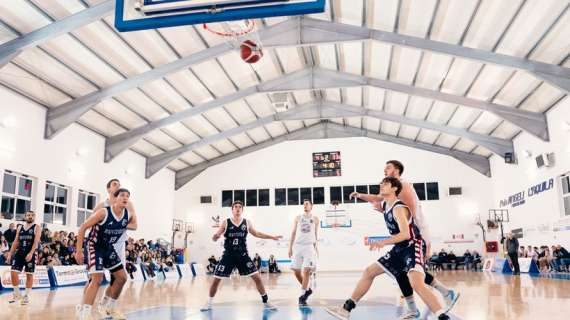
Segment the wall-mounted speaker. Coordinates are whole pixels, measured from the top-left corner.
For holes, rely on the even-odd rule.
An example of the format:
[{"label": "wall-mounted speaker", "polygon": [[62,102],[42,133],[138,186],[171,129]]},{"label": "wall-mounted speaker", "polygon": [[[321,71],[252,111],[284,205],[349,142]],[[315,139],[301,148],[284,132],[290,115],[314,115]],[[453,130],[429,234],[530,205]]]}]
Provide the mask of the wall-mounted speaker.
[{"label": "wall-mounted speaker", "polygon": [[448,194],[449,196],[453,196],[462,195],[462,187],[449,187]]},{"label": "wall-mounted speaker", "polygon": [[200,203],[203,204],[209,204],[213,203],[213,197],[211,196],[200,196]]},{"label": "wall-mounted speaker", "polygon": [[514,154],[515,153],[509,152],[508,152],[504,154],[504,159],[505,163],[510,164],[514,164],[516,161]]}]

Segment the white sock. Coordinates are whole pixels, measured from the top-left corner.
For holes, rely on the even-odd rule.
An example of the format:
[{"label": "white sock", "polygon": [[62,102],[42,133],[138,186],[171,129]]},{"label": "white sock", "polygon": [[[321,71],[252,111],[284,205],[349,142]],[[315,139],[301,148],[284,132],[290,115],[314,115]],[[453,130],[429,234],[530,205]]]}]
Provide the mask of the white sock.
[{"label": "white sock", "polygon": [[438,317],[445,312],[443,312],[443,309],[442,309],[439,310],[435,312],[434,313],[436,317]]},{"label": "white sock", "polygon": [[18,285],[17,285],[13,287],[13,290],[14,296],[20,296],[20,290]]},{"label": "white sock", "polygon": [[107,303],[108,305],[108,303],[111,298],[110,298],[105,295],[104,295],[100,302],[100,306],[101,305],[105,306]]},{"label": "white sock", "polygon": [[405,297],[404,299],[406,303],[409,310],[412,311],[416,311],[418,310],[416,305],[415,302],[414,296],[412,295],[413,296]]},{"label": "white sock", "polygon": [[209,297],[207,303],[207,305],[211,306],[213,302],[213,297]]},{"label": "white sock", "polygon": [[445,286],[438,281],[439,280],[434,280],[431,285],[434,288],[438,291],[444,296],[446,296],[448,295],[450,290]]},{"label": "white sock", "polygon": [[86,304],[85,303],[82,307],[83,312],[87,313],[87,314],[91,313],[92,307],[91,305]]},{"label": "white sock", "polygon": [[26,288],[25,293],[26,296],[29,296],[31,292],[32,289],[30,288]]},{"label": "white sock", "polygon": [[117,305],[117,300],[115,299],[110,298],[109,297],[107,305],[109,309],[115,309]]}]

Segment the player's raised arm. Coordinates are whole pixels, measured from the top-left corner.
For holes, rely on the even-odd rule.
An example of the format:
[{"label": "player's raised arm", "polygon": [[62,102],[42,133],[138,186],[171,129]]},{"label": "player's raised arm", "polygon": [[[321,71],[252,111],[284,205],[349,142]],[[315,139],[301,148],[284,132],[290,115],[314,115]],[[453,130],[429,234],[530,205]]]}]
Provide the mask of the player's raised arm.
[{"label": "player's raised arm", "polygon": [[227,227],[227,220],[223,220],[215,234],[214,233],[213,238],[212,236],[213,241],[217,241],[224,233]]},{"label": "player's raised arm", "polygon": [[249,233],[258,238],[263,239],[279,240],[283,237],[281,236],[272,236],[261,232],[256,230],[253,226],[249,220],[247,222]]},{"label": "player's raised arm", "polygon": [[355,198],[366,201],[372,203],[379,202],[383,200],[383,197],[379,195],[367,194],[360,193],[356,192],[352,192],[349,197],[351,199]]}]

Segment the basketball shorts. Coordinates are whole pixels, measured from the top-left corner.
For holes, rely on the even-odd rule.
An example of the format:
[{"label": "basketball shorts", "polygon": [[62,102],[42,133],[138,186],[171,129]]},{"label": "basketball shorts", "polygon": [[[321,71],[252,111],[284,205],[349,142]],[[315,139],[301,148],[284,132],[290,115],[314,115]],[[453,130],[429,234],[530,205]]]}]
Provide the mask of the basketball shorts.
[{"label": "basketball shorts", "polygon": [[259,271],[258,270],[252,260],[249,256],[247,252],[224,252],[214,272],[214,277],[219,278],[229,278],[235,268],[237,268],[241,276],[251,276]]},{"label": "basketball shorts", "polygon": [[119,270],[123,268],[122,262],[119,256],[112,245],[101,247],[88,243],[84,247],[85,264],[86,262],[88,273],[102,273],[106,269],[112,273]]},{"label": "basketball shorts", "polygon": [[377,262],[384,270],[386,272],[393,277],[397,277],[403,273],[407,273],[411,271],[416,271],[424,273],[424,257],[426,250],[426,246],[423,240],[412,240],[408,246],[400,245],[396,245],[386,254],[377,261]]},{"label": "basketball shorts", "polygon": [[314,269],[316,266],[316,254],[315,249],[313,245],[293,245],[293,255],[290,269],[302,270],[301,269],[309,268]]},{"label": "basketball shorts", "polygon": [[12,270],[20,272],[24,271],[29,274],[33,274],[35,271],[36,257],[36,253],[33,254],[32,258],[29,262],[25,260],[28,253],[20,252],[16,252],[16,253],[12,259],[11,267],[11,271]]}]

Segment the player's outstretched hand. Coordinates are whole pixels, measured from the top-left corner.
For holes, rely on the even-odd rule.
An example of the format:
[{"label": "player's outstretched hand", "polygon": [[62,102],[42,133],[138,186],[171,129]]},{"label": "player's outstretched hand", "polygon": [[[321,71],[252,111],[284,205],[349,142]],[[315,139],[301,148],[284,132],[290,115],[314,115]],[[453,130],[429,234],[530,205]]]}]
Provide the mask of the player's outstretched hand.
[{"label": "player's outstretched hand", "polygon": [[275,236],[271,237],[272,240],[276,240],[276,241],[281,239],[284,237],[282,236],[278,235],[280,236]]},{"label": "player's outstretched hand", "polygon": [[214,236],[212,238],[214,242],[218,241],[218,240],[220,237],[220,235],[216,234],[214,234]]},{"label": "player's outstretched hand", "polygon": [[349,195],[349,199],[357,198],[359,193],[357,192],[353,192]]},{"label": "player's outstretched hand", "polygon": [[288,257],[291,258],[293,254],[292,251],[291,247],[290,249],[289,247],[288,253]]},{"label": "player's outstretched hand", "polygon": [[384,247],[385,245],[384,241],[376,241],[370,244],[370,250],[378,250]]}]

